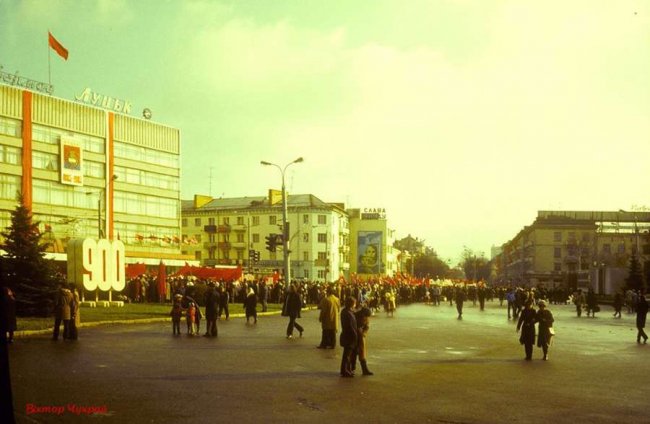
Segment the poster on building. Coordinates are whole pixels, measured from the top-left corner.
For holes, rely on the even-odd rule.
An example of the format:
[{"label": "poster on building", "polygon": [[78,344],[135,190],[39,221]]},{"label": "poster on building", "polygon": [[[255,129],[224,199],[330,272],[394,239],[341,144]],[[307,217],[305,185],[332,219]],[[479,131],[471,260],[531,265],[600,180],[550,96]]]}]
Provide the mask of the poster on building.
[{"label": "poster on building", "polygon": [[83,150],[79,142],[77,142],[74,138],[67,136],[61,136],[60,143],[60,161],[61,183],[66,184],[79,186],[83,185]]},{"label": "poster on building", "polygon": [[357,268],[357,274],[380,274],[382,270],[381,264],[382,252],[382,231],[374,231],[370,232],[358,232],[358,250],[359,254]]}]

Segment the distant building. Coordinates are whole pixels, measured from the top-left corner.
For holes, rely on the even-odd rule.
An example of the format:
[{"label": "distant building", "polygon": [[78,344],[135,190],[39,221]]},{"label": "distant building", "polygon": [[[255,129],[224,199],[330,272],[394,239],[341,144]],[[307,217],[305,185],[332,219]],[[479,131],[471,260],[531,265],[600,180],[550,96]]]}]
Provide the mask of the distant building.
[{"label": "distant building", "polygon": [[[183,201],[182,224],[184,238],[183,252],[191,256],[206,266],[242,266],[245,271],[260,275],[267,275],[283,271],[283,256],[281,243],[275,252],[269,252],[266,248],[266,237],[272,234],[282,234],[282,197],[280,191],[270,189],[268,197],[215,198],[197,195],[193,200]],[[288,217],[290,236],[291,279],[307,279],[315,281],[328,282],[349,277],[349,221],[343,205],[338,203],[327,203],[310,194],[288,195]],[[261,259],[257,262],[252,260],[251,251],[259,252]]]},{"label": "distant building", "polygon": [[502,251],[494,259],[496,270],[496,280],[505,283],[509,282],[531,286],[542,284],[549,286],[561,285],[573,289],[580,288],[584,289],[593,288],[597,293],[611,294],[624,285],[631,255],[638,254],[640,262],[647,272],[650,268],[650,247],[649,243],[650,213],[646,212],[565,211],[539,211],[536,220],[530,225],[525,227],[510,240],[502,245]]},{"label": "distant building", "polygon": [[392,276],[400,269],[398,254],[401,253],[393,247],[395,239],[395,231],[389,228],[385,210],[381,208],[375,209],[348,209],[350,224],[350,248],[351,252],[350,265],[351,271],[362,277],[367,277],[375,275]]},{"label": "distant building", "polygon": [[[16,193],[21,192],[26,205],[31,208],[34,218],[41,223],[40,229],[50,246],[47,256],[65,262],[67,241],[74,238],[98,237],[121,240],[126,246],[126,262],[157,265],[163,258],[168,265],[183,265],[188,258],[180,254],[180,130],[79,102],[69,101],[0,84],[0,229],[10,225],[10,213],[16,206]],[[111,98],[112,104],[120,102]]]}]

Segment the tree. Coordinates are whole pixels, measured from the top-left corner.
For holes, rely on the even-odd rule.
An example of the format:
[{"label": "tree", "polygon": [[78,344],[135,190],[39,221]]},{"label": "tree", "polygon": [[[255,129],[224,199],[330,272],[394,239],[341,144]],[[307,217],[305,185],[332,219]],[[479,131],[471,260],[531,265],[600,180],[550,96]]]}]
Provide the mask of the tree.
[{"label": "tree", "polygon": [[6,276],[8,284],[16,294],[16,311],[19,316],[46,316],[52,313],[54,297],[59,284],[64,282],[62,278],[56,274],[52,261],[47,260],[44,255],[47,245],[41,242],[42,235],[38,229],[39,222],[33,222],[31,211],[24,204],[23,198],[19,195],[17,207],[11,213],[11,225],[2,234],[4,240],[1,247],[6,252],[5,256]]},{"label": "tree", "polygon": [[460,265],[465,274],[465,278],[477,281],[482,280],[489,280],[491,273],[491,266],[482,253],[481,252],[479,257],[475,252],[465,246],[461,255],[461,261]]},{"label": "tree", "polygon": [[636,254],[631,256],[629,266],[629,273],[626,281],[628,289],[637,290],[641,290],[645,288],[641,267],[639,260]]}]

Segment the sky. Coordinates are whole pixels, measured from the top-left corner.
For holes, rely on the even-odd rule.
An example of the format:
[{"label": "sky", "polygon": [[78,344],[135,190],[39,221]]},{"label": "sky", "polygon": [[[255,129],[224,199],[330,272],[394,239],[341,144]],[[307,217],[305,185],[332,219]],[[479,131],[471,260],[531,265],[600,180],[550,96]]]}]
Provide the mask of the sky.
[{"label": "sky", "polygon": [[[616,210],[648,205],[646,184],[650,179],[650,2],[639,0],[547,0],[541,3],[516,0],[306,0],[228,1],[112,0],[60,1],[0,0],[0,62],[1,70],[44,82],[51,78],[56,97],[72,100],[88,86],[96,92],[133,103],[132,116],[140,116],[144,107],[152,110],[152,120],[180,129],[182,156],[181,197],[188,200],[195,194],[229,197],[266,195],[269,188],[281,188],[280,171],[260,165],[261,159],[283,166],[301,156],[305,162],[291,165],[286,172],[287,191],[297,194],[310,193],[327,202],[343,202],[351,208],[385,208],[388,222],[398,238],[410,235],[422,239],[443,258],[458,259],[464,246],[489,257],[491,246],[504,244],[535,219],[538,210]],[[47,47],[48,29],[70,53],[66,62]]]}]

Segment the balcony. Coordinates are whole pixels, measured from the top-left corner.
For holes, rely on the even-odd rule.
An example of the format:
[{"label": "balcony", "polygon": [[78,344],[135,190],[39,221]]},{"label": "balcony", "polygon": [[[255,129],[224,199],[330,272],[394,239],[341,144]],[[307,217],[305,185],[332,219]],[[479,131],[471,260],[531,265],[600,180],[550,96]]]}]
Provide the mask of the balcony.
[{"label": "balcony", "polygon": [[314,265],[317,266],[323,266],[321,267],[329,266],[329,260],[327,259],[317,259],[315,260],[314,261]]},{"label": "balcony", "polygon": [[247,228],[246,225],[242,224],[235,224],[231,226],[232,231],[239,232],[245,232]]},{"label": "balcony", "polygon": [[217,244],[219,249],[224,250],[229,250],[231,247],[231,243],[229,242],[218,242]]},{"label": "balcony", "polygon": [[231,231],[231,229],[230,225],[225,224],[223,225],[205,225],[203,230],[207,233],[227,233]]},{"label": "balcony", "polygon": [[244,241],[234,241],[236,242],[232,242],[232,247],[235,249],[245,249],[247,245],[248,244]]}]

